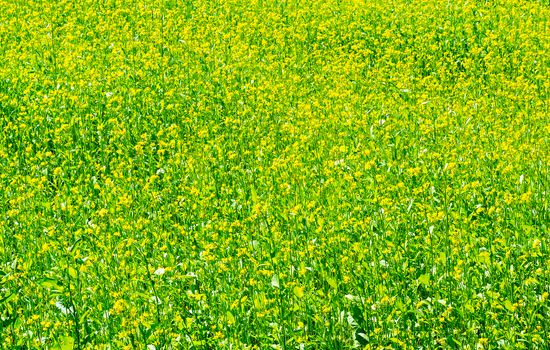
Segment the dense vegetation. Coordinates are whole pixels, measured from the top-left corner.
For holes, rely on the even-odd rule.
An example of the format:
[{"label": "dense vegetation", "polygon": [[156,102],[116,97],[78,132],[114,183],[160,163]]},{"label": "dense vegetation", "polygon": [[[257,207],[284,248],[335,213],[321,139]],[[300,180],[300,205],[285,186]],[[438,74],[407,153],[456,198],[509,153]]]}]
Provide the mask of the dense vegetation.
[{"label": "dense vegetation", "polygon": [[449,349],[549,349],[550,288],[548,170],[550,165],[548,95],[550,9],[545,1],[349,1],[64,0],[54,1],[0,0],[0,236],[0,343],[11,349]]}]

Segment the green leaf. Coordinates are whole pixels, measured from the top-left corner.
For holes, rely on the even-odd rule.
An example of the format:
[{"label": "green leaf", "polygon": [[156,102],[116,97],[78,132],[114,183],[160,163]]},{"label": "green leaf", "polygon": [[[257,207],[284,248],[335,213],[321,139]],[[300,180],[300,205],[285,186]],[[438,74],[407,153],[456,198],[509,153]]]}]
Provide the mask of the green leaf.
[{"label": "green leaf", "polygon": [[294,295],[300,299],[304,297],[304,287],[302,287],[294,286],[293,291]]},{"label": "green leaf", "polygon": [[232,325],[233,324],[234,324],[236,320],[235,319],[234,315],[229,311],[227,311],[226,315],[228,324]]},{"label": "green leaf", "polygon": [[251,186],[250,190],[251,194],[252,202],[255,203],[259,200],[258,199],[257,193],[254,186]]},{"label": "green leaf", "polygon": [[369,343],[368,340],[367,335],[366,335],[364,330],[362,329],[357,329],[355,332],[355,337],[361,346],[365,346]]},{"label": "green leaf", "polygon": [[430,277],[429,274],[424,274],[420,276],[417,281],[418,281],[419,284],[424,284],[422,285],[428,286],[430,281]]},{"label": "green leaf", "polygon": [[70,336],[66,336],[61,339],[61,343],[59,347],[59,350],[70,350],[74,349],[74,338],[73,338]]},{"label": "green leaf", "polygon": [[64,288],[63,287],[56,279],[50,278],[42,278],[38,280],[36,282],[44,288],[48,290],[52,293],[58,294],[63,292]]},{"label": "green leaf", "polygon": [[280,286],[279,281],[279,279],[277,275],[273,275],[271,281],[271,283],[272,287],[277,288],[281,287]]},{"label": "green leaf", "polygon": [[514,307],[513,302],[512,304],[509,300],[505,300],[504,303],[504,305],[508,311],[512,312],[514,311]]},{"label": "green leaf", "polygon": [[254,297],[254,306],[258,309],[263,309],[266,303],[266,298],[264,294],[262,293],[261,293]]},{"label": "green leaf", "polygon": [[334,278],[328,277],[326,279],[327,282],[330,286],[331,287],[335,289],[336,289],[338,285],[336,280]]}]

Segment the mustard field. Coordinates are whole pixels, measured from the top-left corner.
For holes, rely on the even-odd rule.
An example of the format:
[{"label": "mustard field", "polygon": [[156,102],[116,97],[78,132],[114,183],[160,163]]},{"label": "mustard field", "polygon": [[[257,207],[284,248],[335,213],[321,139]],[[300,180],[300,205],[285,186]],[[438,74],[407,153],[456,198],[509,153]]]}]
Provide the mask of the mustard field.
[{"label": "mustard field", "polygon": [[550,58],[549,1],[538,0],[460,1],[242,0],[0,0],[0,349],[282,349],[472,349],[550,349],[550,138],[549,88]]}]

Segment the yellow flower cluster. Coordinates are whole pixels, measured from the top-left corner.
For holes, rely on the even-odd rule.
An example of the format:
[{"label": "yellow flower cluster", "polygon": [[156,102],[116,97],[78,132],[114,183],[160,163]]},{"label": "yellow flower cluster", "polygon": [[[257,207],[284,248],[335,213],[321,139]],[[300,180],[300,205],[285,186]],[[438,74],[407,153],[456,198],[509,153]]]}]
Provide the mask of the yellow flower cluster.
[{"label": "yellow flower cluster", "polygon": [[500,1],[251,0],[135,1],[123,0],[0,1],[0,218],[0,339],[3,347],[32,349],[548,349],[550,345],[549,167],[550,163],[548,101],[549,8],[545,1],[512,0]]}]

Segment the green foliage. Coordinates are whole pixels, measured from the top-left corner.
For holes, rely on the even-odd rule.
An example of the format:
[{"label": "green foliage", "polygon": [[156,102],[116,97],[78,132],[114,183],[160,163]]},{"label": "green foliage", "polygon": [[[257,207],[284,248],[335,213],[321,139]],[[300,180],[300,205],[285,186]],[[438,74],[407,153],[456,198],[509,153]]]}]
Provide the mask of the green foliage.
[{"label": "green foliage", "polygon": [[549,9],[544,1],[240,1],[0,0],[0,207],[0,348],[26,349],[548,349],[550,309],[549,208],[548,27]]}]

